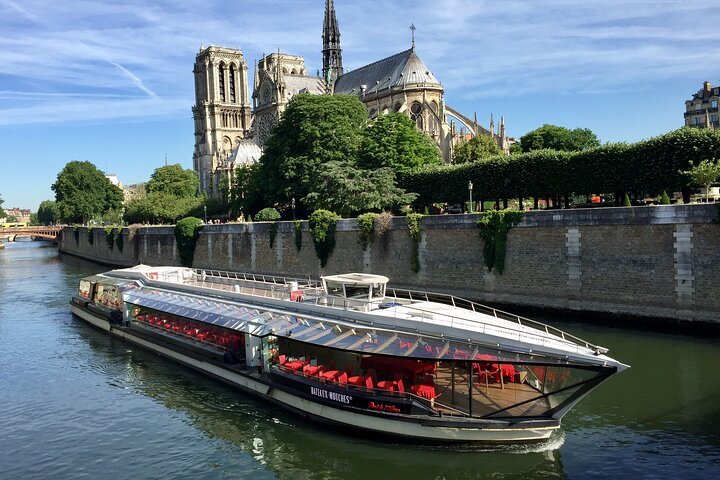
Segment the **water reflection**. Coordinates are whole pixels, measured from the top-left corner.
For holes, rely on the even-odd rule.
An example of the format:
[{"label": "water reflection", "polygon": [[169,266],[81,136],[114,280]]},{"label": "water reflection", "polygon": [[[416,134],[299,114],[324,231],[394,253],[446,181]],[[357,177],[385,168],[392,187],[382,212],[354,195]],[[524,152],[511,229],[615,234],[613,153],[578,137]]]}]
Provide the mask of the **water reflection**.
[{"label": "water reflection", "polygon": [[225,478],[341,479],[369,478],[456,479],[485,478],[715,478],[720,468],[720,390],[716,367],[720,346],[717,339],[646,332],[578,323],[553,324],[610,348],[612,355],[633,367],[601,385],[565,417],[561,434],[541,449],[421,446],[376,441],[311,423],[95,329],[70,315],[67,302],[81,276],[108,269],[70,256],[59,257],[53,248],[30,242],[9,245],[0,254],[0,408],[0,461],[4,478]]}]

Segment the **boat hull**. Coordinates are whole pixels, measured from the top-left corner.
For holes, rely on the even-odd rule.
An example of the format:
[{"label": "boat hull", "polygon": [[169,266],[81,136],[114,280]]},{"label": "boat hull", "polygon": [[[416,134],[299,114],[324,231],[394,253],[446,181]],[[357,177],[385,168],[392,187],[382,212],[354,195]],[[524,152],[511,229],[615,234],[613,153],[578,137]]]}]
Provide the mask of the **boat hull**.
[{"label": "boat hull", "polygon": [[[168,345],[162,345],[130,330],[111,323],[109,319],[71,302],[72,313],[95,327],[236,387],[246,392],[260,397],[312,420],[385,436],[399,437],[418,442],[433,442],[526,443],[546,440],[559,426],[559,422],[552,424],[545,422],[539,427],[512,426],[504,428],[495,423],[487,422],[493,426],[485,429],[482,425],[467,426],[467,422],[454,422],[449,419],[439,421],[435,418],[411,417],[387,413],[380,414],[357,409],[337,408],[330,404],[317,401],[285,385],[272,381],[270,376],[223,367],[214,362],[185,353]],[[456,426],[452,423],[464,423]]]}]

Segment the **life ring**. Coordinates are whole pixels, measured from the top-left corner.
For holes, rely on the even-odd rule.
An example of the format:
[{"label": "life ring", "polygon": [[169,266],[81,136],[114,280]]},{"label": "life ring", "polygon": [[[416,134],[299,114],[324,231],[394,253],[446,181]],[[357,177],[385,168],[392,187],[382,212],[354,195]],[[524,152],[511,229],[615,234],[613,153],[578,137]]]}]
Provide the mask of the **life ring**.
[{"label": "life ring", "polygon": [[154,280],[158,279],[158,273],[156,272],[149,272],[148,274],[148,278]]}]

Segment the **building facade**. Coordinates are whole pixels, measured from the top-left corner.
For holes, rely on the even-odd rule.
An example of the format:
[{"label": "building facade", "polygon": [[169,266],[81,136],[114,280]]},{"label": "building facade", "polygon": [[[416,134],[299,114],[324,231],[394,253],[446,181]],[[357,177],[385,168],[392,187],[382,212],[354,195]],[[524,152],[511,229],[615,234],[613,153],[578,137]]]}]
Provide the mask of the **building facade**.
[{"label": "building facade", "polygon": [[352,71],[344,72],[339,26],[333,0],[325,0],[322,56],[323,62],[322,75],[309,76],[303,57],[279,52],[264,56],[256,63],[252,97],[248,96],[247,65],[240,50],[211,46],[197,53],[194,70],[196,102],[193,111],[195,130],[194,168],[199,174],[201,191],[216,196],[220,194],[223,176],[232,182],[232,172],[238,165],[251,163],[260,157],[262,147],[293,96],[301,93],[320,94],[354,94],[364,103],[370,118],[392,112],[404,113],[426,134],[436,142],[446,163],[451,163],[454,146],[476,135],[490,136],[505,152],[509,152],[509,140],[506,136],[503,118],[496,133],[492,116],[489,130],[479,124],[475,115],[473,120],[445,104],[443,86],[416,53],[414,35],[415,27],[411,25],[412,43],[410,48]]},{"label": "building facade", "polygon": [[686,110],[684,114],[685,120],[685,125],[700,128],[720,128],[718,105],[720,98],[720,87],[714,87],[710,82],[705,81],[702,88],[698,92],[693,95],[692,99],[685,101]]},{"label": "building facade", "polygon": [[233,151],[243,142],[252,137],[251,104],[248,92],[248,67],[241,50],[214,46],[211,45],[197,54],[193,71],[195,82],[195,94],[196,102],[192,109],[194,124],[195,144],[193,156],[193,166],[199,176],[200,191],[217,195],[220,189],[221,178],[230,176],[232,171],[229,159]]}]

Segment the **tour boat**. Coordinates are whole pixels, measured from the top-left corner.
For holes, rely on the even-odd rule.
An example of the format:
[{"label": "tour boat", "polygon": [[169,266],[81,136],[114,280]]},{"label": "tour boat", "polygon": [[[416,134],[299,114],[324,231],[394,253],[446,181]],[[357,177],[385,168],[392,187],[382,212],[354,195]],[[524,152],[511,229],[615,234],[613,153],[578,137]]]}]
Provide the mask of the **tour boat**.
[{"label": "tour boat", "polygon": [[198,269],[141,265],[83,278],[71,304],[74,314],[95,326],[313,420],[421,442],[472,442],[505,443],[541,441],[561,426],[561,418],[593,388],[627,366],[607,356],[607,350],[542,323],[448,295],[387,288],[388,277],[359,273],[323,276],[319,281]]}]

